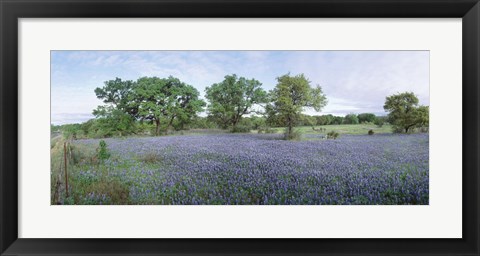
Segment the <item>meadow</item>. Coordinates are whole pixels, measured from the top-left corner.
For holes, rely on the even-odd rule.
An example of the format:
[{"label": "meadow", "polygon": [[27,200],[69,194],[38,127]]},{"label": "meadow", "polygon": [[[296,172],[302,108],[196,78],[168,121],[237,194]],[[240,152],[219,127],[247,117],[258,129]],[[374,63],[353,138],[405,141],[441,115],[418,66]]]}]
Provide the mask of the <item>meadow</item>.
[{"label": "meadow", "polygon": [[[381,127],[371,124],[342,124],[340,125],[321,125],[314,126],[315,129],[319,129],[321,128],[325,129],[324,133],[327,133],[331,131],[335,131],[340,134],[357,135],[363,135],[367,134],[369,130],[372,130],[374,133],[379,134],[392,133],[392,126],[387,124],[381,126]],[[312,129],[312,126],[302,126],[296,128],[300,133],[305,134],[317,134],[320,133]],[[271,128],[277,133],[283,133],[285,128],[280,128]]]},{"label": "meadow", "polygon": [[[69,198],[55,183],[58,179],[52,174],[52,204],[143,204],[166,205],[355,205],[390,205],[429,204],[429,133],[409,134],[393,134],[388,124],[380,128],[370,125],[328,125],[326,131],[335,130],[341,134],[338,139],[322,139],[324,134],[315,131],[310,127],[300,127],[304,138],[300,141],[283,140],[281,133],[265,134],[251,133],[235,134],[227,133],[211,134],[192,131],[181,135],[153,137],[130,137],[105,139],[110,157],[104,161],[95,157],[100,139],[85,139],[72,141],[69,169]],[[52,170],[58,169],[61,164],[62,139],[52,142]],[[369,129],[375,129],[375,135],[366,135]]]},{"label": "meadow", "polygon": [[[84,205],[114,204],[119,205],[392,205],[429,204],[429,126],[428,64],[428,52],[368,51],[363,52],[349,51],[171,51],[73,52],[52,52],[52,74],[62,73],[72,81],[94,79],[87,83],[65,81],[62,77],[52,78],[52,83],[51,142],[51,204]],[[83,69],[86,59],[96,63],[109,58],[121,61],[117,69]],[[80,92],[79,98],[63,93],[67,87]],[[145,65],[133,65],[130,59],[148,59]],[[197,63],[190,69],[184,69],[186,63]],[[263,56],[254,62],[252,56]]]}]

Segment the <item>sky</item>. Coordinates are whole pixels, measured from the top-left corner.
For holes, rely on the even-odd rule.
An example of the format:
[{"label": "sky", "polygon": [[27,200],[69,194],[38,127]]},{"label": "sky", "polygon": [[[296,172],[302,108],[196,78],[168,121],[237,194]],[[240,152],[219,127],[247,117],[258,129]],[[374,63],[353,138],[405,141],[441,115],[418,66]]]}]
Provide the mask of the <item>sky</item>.
[{"label": "sky", "polygon": [[80,123],[93,118],[92,111],[103,102],[95,96],[94,89],[103,86],[105,81],[112,80],[117,77],[123,80],[134,80],[146,76],[168,77],[173,76],[197,88],[203,99],[206,87],[222,81],[225,75],[234,74],[248,79],[253,78],[260,81],[266,91],[273,89],[277,83],[276,78],[287,73],[294,75],[302,73],[310,80],[312,86],[320,85],[328,100],[328,105],[319,112],[307,108],[304,113],[312,115],[330,114],[343,116],[350,113],[373,113],[377,115],[386,115],[383,106],[386,97],[393,94],[407,91],[415,93],[422,105],[429,105],[429,51],[51,51],[51,123],[56,125],[71,123]]}]

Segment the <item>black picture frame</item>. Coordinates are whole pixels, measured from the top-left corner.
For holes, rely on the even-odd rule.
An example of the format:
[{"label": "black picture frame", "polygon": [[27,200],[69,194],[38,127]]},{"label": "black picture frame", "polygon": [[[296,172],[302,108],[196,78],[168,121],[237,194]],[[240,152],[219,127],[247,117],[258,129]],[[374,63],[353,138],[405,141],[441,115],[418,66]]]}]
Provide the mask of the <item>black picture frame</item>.
[{"label": "black picture frame", "polygon": [[[480,19],[480,5],[477,0],[295,0],[143,0],[96,1],[92,0],[0,0],[1,27],[0,32],[1,79],[0,98],[0,249],[2,255],[241,255],[423,255],[479,255],[480,250],[479,231],[479,123]],[[117,18],[140,17],[231,17],[254,18],[294,17],[401,18],[462,18],[463,70],[462,76],[463,122],[462,217],[463,239],[457,239],[24,239],[18,238],[18,127],[18,18],[47,18],[51,17],[74,17],[87,18],[100,17]],[[42,221],[42,216],[38,216],[38,221]]]}]

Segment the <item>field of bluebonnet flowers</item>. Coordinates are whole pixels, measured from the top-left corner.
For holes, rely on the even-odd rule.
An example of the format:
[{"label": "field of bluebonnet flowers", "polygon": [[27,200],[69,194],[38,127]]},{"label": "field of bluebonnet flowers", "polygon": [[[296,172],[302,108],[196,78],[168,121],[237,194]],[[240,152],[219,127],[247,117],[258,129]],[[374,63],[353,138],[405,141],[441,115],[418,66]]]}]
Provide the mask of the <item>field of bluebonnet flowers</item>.
[{"label": "field of bluebonnet flowers", "polygon": [[[103,163],[97,164],[79,162],[70,174],[77,185],[72,190],[94,186],[104,181],[121,195],[123,204],[167,204],[180,205],[203,204],[274,204],[278,205],[357,204],[429,204],[429,134],[416,134],[404,135],[396,134],[356,135],[345,135],[335,140],[316,139],[315,135],[309,135],[309,140],[299,141],[289,141],[281,140],[280,134],[218,134],[216,135],[195,135],[113,139],[105,139],[111,157]],[[119,195],[99,192],[113,190],[97,189],[83,194],[77,190],[76,204],[112,204]],[[96,148],[100,141],[91,139],[74,141],[75,146]]]}]

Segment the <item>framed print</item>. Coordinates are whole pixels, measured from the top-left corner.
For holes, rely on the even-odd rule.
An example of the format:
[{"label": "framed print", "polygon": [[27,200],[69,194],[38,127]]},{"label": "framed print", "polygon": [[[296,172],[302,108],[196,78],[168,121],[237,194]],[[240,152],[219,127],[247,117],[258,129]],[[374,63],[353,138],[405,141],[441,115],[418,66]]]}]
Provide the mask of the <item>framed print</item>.
[{"label": "framed print", "polygon": [[193,1],[37,1],[1,1],[1,47],[2,63],[0,95],[1,192],[0,241],[1,255],[73,254],[78,255],[126,254],[184,255],[203,254],[427,255],[479,255],[478,188],[479,6],[478,1],[419,0],[405,2],[385,1]]}]

